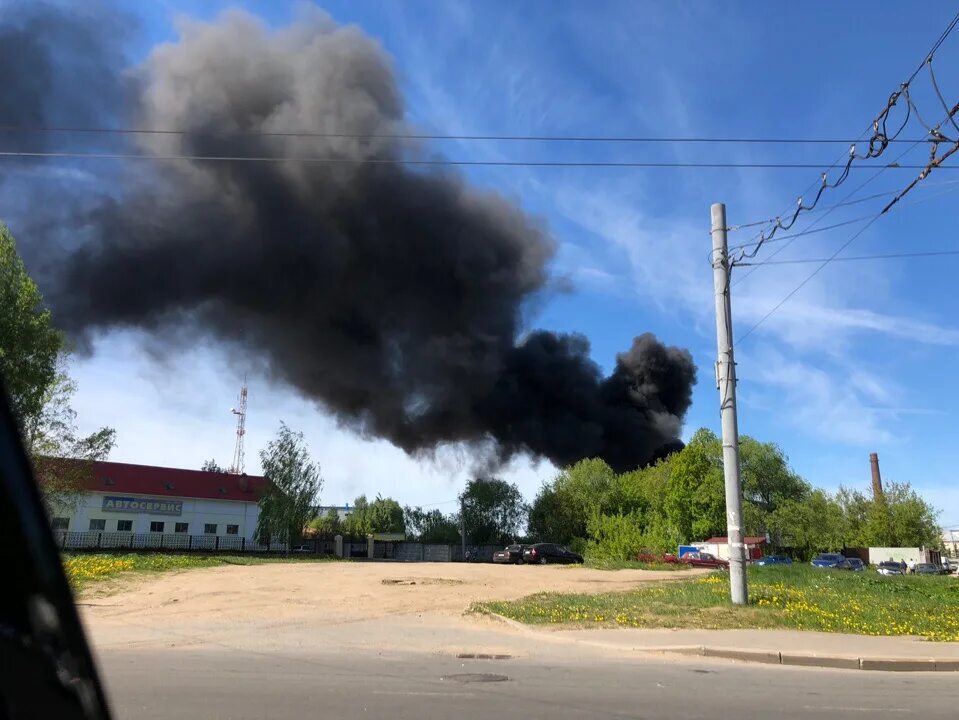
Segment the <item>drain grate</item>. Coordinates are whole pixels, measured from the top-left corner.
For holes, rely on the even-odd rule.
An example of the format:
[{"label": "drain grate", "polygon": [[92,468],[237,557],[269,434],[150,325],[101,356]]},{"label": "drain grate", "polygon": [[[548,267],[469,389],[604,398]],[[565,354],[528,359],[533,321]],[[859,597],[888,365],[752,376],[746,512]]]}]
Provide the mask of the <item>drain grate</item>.
[{"label": "drain grate", "polygon": [[499,682],[509,681],[509,677],[505,675],[489,673],[463,673],[459,674],[444,675],[441,679],[464,683],[476,683]]},{"label": "drain grate", "polygon": [[460,653],[455,656],[459,659],[499,660],[505,660],[512,659],[512,655],[506,654],[472,653],[471,653]]}]

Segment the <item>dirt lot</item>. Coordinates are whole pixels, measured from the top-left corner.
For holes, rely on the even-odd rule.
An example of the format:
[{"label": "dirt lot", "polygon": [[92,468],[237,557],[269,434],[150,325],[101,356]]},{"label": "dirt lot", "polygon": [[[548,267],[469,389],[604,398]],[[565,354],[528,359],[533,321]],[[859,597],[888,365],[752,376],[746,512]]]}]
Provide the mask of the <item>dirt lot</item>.
[{"label": "dirt lot", "polygon": [[128,579],[107,590],[93,590],[82,597],[89,619],[149,615],[150,619],[181,618],[249,619],[268,613],[274,620],[322,613],[324,617],[348,620],[428,612],[460,615],[476,600],[512,599],[543,591],[604,592],[629,589],[640,583],[686,575],[682,573],[633,570],[607,571],[561,566],[507,566],[449,563],[411,564],[407,563],[337,563],[228,566]]},{"label": "dirt lot", "polygon": [[630,588],[641,583],[684,576],[688,573],[632,570],[606,571],[560,566],[498,566],[482,564],[451,564],[349,563],[345,562],[229,566],[126,578],[110,586],[99,585],[82,595],[79,602],[82,617],[98,653],[133,650],[193,648],[213,652],[235,652],[297,655],[328,651],[374,650],[378,653],[419,651],[433,653],[476,651],[529,655],[527,642],[517,630],[487,617],[464,613],[473,601],[516,598],[543,591],[603,592]]}]

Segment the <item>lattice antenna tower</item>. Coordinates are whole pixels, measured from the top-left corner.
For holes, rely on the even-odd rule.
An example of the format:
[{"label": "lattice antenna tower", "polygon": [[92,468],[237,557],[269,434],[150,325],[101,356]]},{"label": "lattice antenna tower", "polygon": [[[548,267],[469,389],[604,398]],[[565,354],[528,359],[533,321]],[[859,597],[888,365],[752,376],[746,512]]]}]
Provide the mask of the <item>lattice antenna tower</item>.
[{"label": "lattice antenna tower", "polygon": [[237,407],[231,408],[231,412],[237,416],[236,439],[233,460],[232,464],[228,472],[232,474],[240,474],[244,473],[245,463],[244,439],[245,433],[245,423],[247,412],[247,407],[248,389],[246,376],[244,376],[244,381],[240,391]]}]

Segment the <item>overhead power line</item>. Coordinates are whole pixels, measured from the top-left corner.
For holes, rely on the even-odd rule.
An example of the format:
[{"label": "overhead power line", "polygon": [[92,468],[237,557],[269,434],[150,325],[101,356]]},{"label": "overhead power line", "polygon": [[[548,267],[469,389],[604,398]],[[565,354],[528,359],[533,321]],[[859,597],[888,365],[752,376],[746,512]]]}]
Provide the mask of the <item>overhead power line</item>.
[{"label": "overhead power line", "polygon": [[[932,68],[933,59],[937,51],[959,22],[958,11],[908,79],[889,95],[884,109],[871,121],[872,134],[868,140],[865,153],[860,153],[857,149],[858,141],[850,146],[848,157],[838,178],[830,183],[827,173],[840,163],[835,163],[822,173],[820,186],[811,204],[807,205],[803,197],[814,185],[801,194],[795,208],[788,220],[777,217],[770,230],[761,232],[754,250],[744,253],[745,258],[755,257],[764,243],[776,235],[779,230],[788,231],[795,223],[801,213],[809,211],[816,207],[825,190],[842,185],[848,177],[853,162],[858,159],[871,159],[880,157],[891,143],[899,138],[913,113],[928,132],[928,139],[932,144],[931,158],[935,158],[937,145],[943,141],[955,142],[940,132],[941,123],[934,128],[927,125],[922,119],[910,93],[910,85],[924,66],[928,65],[933,85],[947,111],[947,120],[952,122],[955,109],[950,112],[938,88]],[[905,116],[898,128],[892,135],[888,131],[887,124],[892,111],[901,99],[906,103]]]},{"label": "overhead power line", "polygon": [[756,266],[836,262],[909,258],[915,258],[941,256],[959,255],[959,249],[954,250],[923,251],[866,255],[828,258],[817,258],[774,260],[768,260],[750,263],[741,263],[745,266]]},{"label": "overhead power line", "polygon": [[[820,261],[816,268],[739,338],[740,342],[750,335],[829,264],[881,217],[892,209],[898,202],[936,169],[940,167],[943,161],[959,150],[959,138],[952,140],[941,133],[940,128],[946,122],[952,123],[959,110],[959,102],[950,109],[944,101],[947,116],[935,126],[928,128],[931,143],[929,160],[917,177],[899,192],[874,216],[848,239],[830,256]],[[908,85],[926,63],[931,63],[935,52],[959,21],[959,12],[933,46],[917,69],[910,77],[890,98],[887,111],[899,96],[905,96],[910,108],[914,107],[908,93]],[[738,259],[741,261],[747,257],[754,257],[762,245],[763,237],[754,250],[748,253],[742,253]],[[952,146],[941,154],[938,153],[938,146],[945,142]],[[893,165],[913,148],[909,147],[894,161]],[[865,182],[869,182],[885,169],[885,168]],[[878,121],[874,121],[874,127],[879,127]],[[905,122],[896,133],[901,132]]]},{"label": "overhead power line", "polygon": [[[880,198],[893,196],[900,192],[900,190],[890,190],[885,192],[876,193],[851,200],[842,201],[831,205],[817,208],[809,213],[827,211],[832,211],[841,207],[852,206]],[[726,228],[728,232],[732,232],[742,229],[775,223],[775,218],[764,220],[730,226]],[[924,187],[938,187],[959,184],[959,181],[945,181],[947,182],[929,184]],[[737,249],[741,247],[753,246],[756,242],[751,242],[729,247],[730,250]],[[798,233],[789,237],[797,236],[802,233]],[[783,235],[776,239],[783,239]]]},{"label": "overhead power line", "polygon": [[[820,168],[821,164],[803,163],[676,162],[638,161],[549,161],[527,160],[469,160],[449,159],[312,157],[205,155],[177,154],[157,155],[130,153],[65,152],[51,151],[0,151],[0,159],[23,158],[49,158],[74,159],[165,161],[336,164],[351,164],[445,166],[546,167],[664,168],[735,169],[801,169]],[[891,164],[886,168],[903,170],[914,169],[926,169],[926,165],[909,165]],[[959,166],[945,166],[941,169],[957,170]]]},{"label": "overhead power line", "polygon": [[[809,225],[806,229],[796,233],[778,236],[765,243],[776,243],[822,232],[868,220],[872,217],[872,213],[822,227],[817,227],[813,229],[813,225]],[[937,186],[947,185],[952,186],[948,189],[909,201],[900,202],[899,207],[916,205],[924,203],[959,190],[959,181],[950,181],[946,183],[941,183]],[[870,200],[891,195],[900,195],[902,190],[870,195]],[[758,244],[754,242],[729,247],[729,252]],[[734,263],[738,266],[758,266],[766,263],[757,263],[743,262],[738,260]],[[839,204],[833,207],[856,204],[859,200]]]},{"label": "overhead power line", "polygon": [[[575,142],[598,143],[677,144],[836,144],[848,145],[858,141],[841,138],[729,137],[596,135],[545,135],[409,133],[341,133],[304,130],[284,131],[253,130],[249,131],[133,128],[24,126],[0,126],[0,134],[17,135],[60,134],[130,135],[186,136],[199,137],[256,137],[379,140],[491,141],[522,142]],[[897,139],[889,141],[903,143],[912,141]]]},{"label": "overhead power line", "polygon": [[748,329],[743,335],[739,337],[737,342],[742,342],[747,338],[772,315],[797,293],[846,248],[880,218],[882,214],[876,214],[869,222],[869,223],[855,233],[837,250],[829,257],[821,261],[821,263],[757,322]]}]

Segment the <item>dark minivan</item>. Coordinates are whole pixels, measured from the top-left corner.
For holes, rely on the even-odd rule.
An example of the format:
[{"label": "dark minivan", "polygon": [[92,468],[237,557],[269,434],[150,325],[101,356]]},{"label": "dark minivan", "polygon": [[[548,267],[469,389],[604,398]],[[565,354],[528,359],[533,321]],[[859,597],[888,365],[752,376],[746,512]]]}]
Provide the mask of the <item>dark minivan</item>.
[{"label": "dark minivan", "polygon": [[583,563],[583,557],[560,545],[548,543],[538,543],[527,547],[524,551],[523,556],[524,562],[538,564],[555,563],[563,563],[567,564],[578,563]]}]

